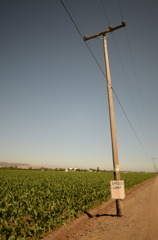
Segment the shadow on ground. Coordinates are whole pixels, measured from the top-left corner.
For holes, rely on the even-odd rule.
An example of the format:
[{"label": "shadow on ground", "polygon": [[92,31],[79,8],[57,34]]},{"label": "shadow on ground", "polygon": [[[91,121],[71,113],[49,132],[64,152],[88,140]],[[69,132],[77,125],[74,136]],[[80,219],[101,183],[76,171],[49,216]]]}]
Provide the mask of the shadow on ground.
[{"label": "shadow on ground", "polygon": [[90,218],[97,217],[102,217],[106,216],[113,217],[117,217],[117,215],[115,214],[99,214],[93,215],[86,211],[83,212]]}]

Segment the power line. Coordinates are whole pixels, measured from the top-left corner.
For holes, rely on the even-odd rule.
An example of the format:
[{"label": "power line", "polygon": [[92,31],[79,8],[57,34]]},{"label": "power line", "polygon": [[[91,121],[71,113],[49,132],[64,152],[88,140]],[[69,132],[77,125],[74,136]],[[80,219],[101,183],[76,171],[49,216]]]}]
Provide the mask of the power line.
[{"label": "power line", "polygon": [[143,103],[141,95],[140,87],[136,71],[133,57],[131,48],[128,36],[126,29],[125,30],[125,34],[126,38],[129,51],[132,65],[134,74],[137,84],[137,86],[139,94],[140,100],[142,107],[144,115],[145,116],[144,106]]},{"label": "power line", "polygon": [[[137,139],[137,140],[141,146],[145,154],[148,156],[145,149],[138,136],[138,135],[135,130],[132,124],[129,119],[129,118],[122,105],[116,93],[113,88],[113,92],[123,112],[126,118],[126,119],[128,122],[133,131],[135,136]],[[119,51],[118,47],[116,43],[116,40],[113,34],[112,35],[113,39],[117,52],[119,59],[124,73],[125,75],[125,72],[122,61]],[[100,0],[101,6],[105,16],[110,26],[110,21],[107,14],[106,10],[103,3],[103,0]],[[118,5],[121,15],[122,20],[124,19],[123,14],[123,13],[120,2],[119,0],[117,1]],[[130,49],[129,42],[128,40],[128,45],[129,49]],[[130,54],[132,55],[131,50],[130,50]],[[125,30],[126,32],[126,27]]]},{"label": "power line", "polygon": [[105,7],[103,3],[103,0],[100,0],[100,3],[105,16],[107,20],[109,25],[110,25],[110,21],[107,14]]},{"label": "power line", "polygon": [[70,12],[63,2],[64,1],[60,0],[61,3],[65,10],[69,16],[69,17],[73,23],[75,27],[81,38],[82,38],[82,36],[81,32],[76,23],[74,19],[70,13]]},{"label": "power line", "polygon": [[[60,0],[61,3],[64,8],[68,14],[76,29],[83,41],[83,36],[81,32],[74,19],[70,13],[70,12],[66,6],[63,2],[64,1]],[[101,67],[98,61],[94,55],[92,51],[88,45],[87,42],[84,41],[85,44],[89,51],[96,63],[100,70],[104,76],[105,77],[106,77],[104,72]]]},{"label": "power line", "polygon": [[[136,71],[136,70],[133,57],[132,50],[131,48],[129,39],[126,28],[123,30],[125,31],[125,35],[126,39],[129,52],[131,61],[134,74],[137,85],[138,95],[139,93],[138,97],[139,95],[141,105],[142,107],[143,112],[146,125],[147,125],[147,123],[145,111],[144,105],[142,99],[140,88],[140,87],[137,74]],[[120,0],[117,0],[119,11],[120,9],[121,18],[124,19],[124,16],[121,5]],[[138,114],[137,110],[136,108],[136,111]]]},{"label": "power line", "polygon": [[120,9],[121,16],[122,20],[124,19],[123,16],[122,8],[121,7],[120,0],[117,0],[119,9]]},{"label": "power line", "polygon": [[[135,130],[131,122],[128,117],[128,116],[123,107],[117,95],[112,86],[111,87],[113,92],[123,112],[133,132],[142,149],[146,155],[147,155],[147,154],[143,145],[138,136],[138,135]],[[77,31],[82,39],[83,41],[83,37],[81,32],[75,21],[70,12],[66,6],[63,2],[62,0],[60,0],[60,1],[62,5],[66,11],[68,15],[73,23]],[[87,42],[84,41],[85,44],[89,51],[96,63],[103,75],[106,79],[107,80],[106,76],[99,63],[92,51],[88,45]]]},{"label": "power line", "polygon": [[136,138],[140,145],[141,145],[142,149],[147,157],[148,157],[148,155],[146,151],[144,146],[139,138],[137,133],[134,128],[131,122],[128,117],[128,116],[123,107],[121,103],[120,102],[119,98],[118,97],[115,93],[116,92],[113,92],[122,110],[126,118],[126,119],[128,122]]},{"label": "power line", "polygon": [[[125,31],[125,35],[127,43],[127,44],[129,51],[131,61],[134,74],[137,85],[137,87],[139,95],[140,101],[142,108],[145,119],[145,120],[147,123],[146,118],[146,117],[144,105],[142,99],[140,88],[140,83],[139,85],[138,77],[137,75],[135,66],[133,57],[132,50],[130,44],[129,38],[127,32],[126,28]],[[122,19],[123,19],[123,13],[121,5],[120,0],[117,0],[118,5]]]}]

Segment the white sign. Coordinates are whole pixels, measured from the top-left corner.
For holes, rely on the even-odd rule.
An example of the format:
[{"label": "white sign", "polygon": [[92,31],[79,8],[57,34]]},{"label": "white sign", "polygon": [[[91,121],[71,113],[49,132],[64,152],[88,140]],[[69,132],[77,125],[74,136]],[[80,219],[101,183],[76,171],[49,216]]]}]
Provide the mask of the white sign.
[{"label": "white sign", "polygon": [[112,199],[124,199],[125,197],[124,182],[125,181],[110,181],[111,191],[111,195]]}]

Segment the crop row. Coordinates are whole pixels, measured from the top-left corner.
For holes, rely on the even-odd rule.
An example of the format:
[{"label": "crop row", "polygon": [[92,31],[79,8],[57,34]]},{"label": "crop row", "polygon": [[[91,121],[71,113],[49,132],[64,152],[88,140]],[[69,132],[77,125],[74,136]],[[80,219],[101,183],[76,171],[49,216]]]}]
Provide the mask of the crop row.
[{"label": "crop row", "polygon": [[[28,171],[20,170],[0,170],[0,239],[5,240],[12,240],[37,239],[52,230],[62,225],[81,214],[86,210],[98,205],[103,201],[107,201],[110,197],[110,190],[109,183],[113,178],[113,174],[109,172],[88,173],[84,172],[53,172],[26,170]],[[153,176],[151,173],[146,174],[144,173],[124,173],[121,178],[125,180],[126,190]]]}]

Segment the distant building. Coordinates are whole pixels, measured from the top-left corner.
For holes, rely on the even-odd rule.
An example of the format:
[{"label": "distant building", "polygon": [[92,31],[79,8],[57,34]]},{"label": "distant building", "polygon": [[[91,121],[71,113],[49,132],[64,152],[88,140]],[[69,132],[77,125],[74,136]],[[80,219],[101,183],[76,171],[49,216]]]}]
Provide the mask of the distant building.
[{"label": "distant building", "polygon": [[74,172],[78,169],[76,168],[69,168],[65,169],[65,172],[73,172],[74,170]]}]

